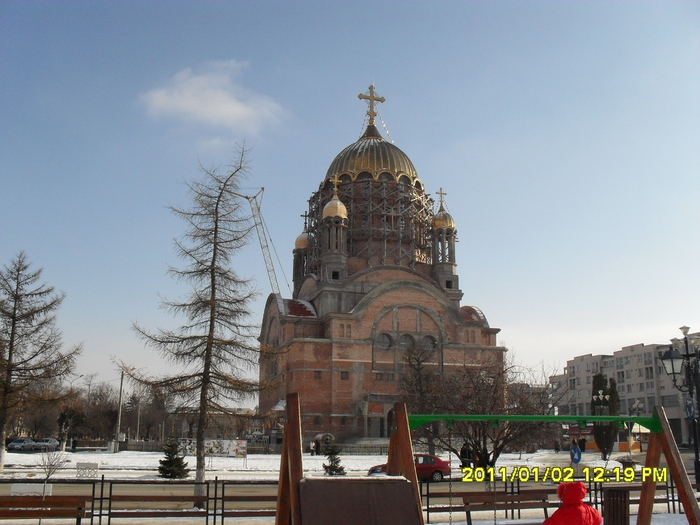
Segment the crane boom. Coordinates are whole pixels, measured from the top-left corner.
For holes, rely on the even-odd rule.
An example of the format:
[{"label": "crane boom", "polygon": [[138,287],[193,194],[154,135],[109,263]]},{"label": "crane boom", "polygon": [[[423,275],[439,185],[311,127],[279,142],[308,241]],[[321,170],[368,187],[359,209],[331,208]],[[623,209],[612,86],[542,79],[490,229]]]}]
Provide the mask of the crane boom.
[{"label": "crane boom", "polygon": [[233,192],[237,196],[244,198],[248,201],[251,207],[253,219],[267,272],[271,287],[273,293],[280,295],[280,291],[274,266],[271,256],[267,239],[260,211],[260,205],[258,201],[259,196],[262,201],[262,195],[264,191],[264,186],[258,193],[253,196],[245,195]]}]

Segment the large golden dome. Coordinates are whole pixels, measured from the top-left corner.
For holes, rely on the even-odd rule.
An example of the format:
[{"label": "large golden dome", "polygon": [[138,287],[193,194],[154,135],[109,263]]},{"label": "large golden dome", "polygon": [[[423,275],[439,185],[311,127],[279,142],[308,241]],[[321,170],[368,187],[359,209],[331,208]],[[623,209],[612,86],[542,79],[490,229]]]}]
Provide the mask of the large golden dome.
[{"label": "large golden dome", "polygon": [[394,145],[384,140],[374,124],[370,123],[362,137],[356,142],[348,146],[337,155],[331,164],[325,176],[324,183],[337,177],[341,180],[350,180],[355,181],[361,173],[369,173],[374,180],[378,180],[383,173],[389,173],[395,181],[414,185],[418,182],[419,188],[423,187],[419,180],[415,169],[411,161],[403,151]]}]

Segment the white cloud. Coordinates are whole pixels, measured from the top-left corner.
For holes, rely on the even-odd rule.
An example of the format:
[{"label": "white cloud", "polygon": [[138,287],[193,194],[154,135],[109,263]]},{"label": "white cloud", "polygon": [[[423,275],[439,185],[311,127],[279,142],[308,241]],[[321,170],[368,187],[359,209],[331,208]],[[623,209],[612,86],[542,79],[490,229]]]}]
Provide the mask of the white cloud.
[{"label": "white cloud", "polygon": [[258,134],[263,127],[275,124],[282,116],[284,112],[282,107],[270,98],[246,89],[235,83],[234,79],[247,67],[247,63],[231,60],[206,63],[203,73],[195,74],[191,68],[186,68],[172,77],[164,87],[157,88],[141,95],[141,101],[145,103],[149,114],[154,117],[164,116],[199,122],[208,125],[227,128],[236,132]]}]

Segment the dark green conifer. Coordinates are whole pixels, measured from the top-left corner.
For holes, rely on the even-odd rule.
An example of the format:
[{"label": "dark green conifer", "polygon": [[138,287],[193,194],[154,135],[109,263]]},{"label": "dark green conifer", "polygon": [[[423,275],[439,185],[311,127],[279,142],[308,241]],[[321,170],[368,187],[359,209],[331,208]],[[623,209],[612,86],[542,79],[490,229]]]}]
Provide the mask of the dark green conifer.
[{"label": "dark green conifer", "polygon": [[164,446],[165,458],[160,460],[159,473],[161,477],[172,479],[182,479],[188,477],[189,473],[189,469],[186,468],[188,464],[179,453],[179,445],[177,441],[169,440]]},{"label": "dark green conifer", "polygon": [[339,455],[342,449],[334,444],[327,446],[326,451],[326,456],[328,460],[328,464],[323,463],[323,467],[327,475],[345,475],[346,473],[344,467],[340,465],[340,459]]}]

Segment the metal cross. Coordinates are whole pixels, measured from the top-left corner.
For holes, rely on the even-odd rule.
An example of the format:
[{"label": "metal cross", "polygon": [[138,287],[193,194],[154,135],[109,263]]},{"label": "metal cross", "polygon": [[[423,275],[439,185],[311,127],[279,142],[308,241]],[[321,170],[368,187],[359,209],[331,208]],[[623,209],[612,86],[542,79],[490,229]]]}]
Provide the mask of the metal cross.
[{"label": "metal cross", "polygon": [[360,99],[367,100],[369,105],[369,109],[367,114],[370,118],[370,124],[374,124],[374,118],[377,114],[374,109],[374,103],[379,102],[383,103],[386,98],[375,96],[374,90],[374,86],[373,84],[369,86],[369,94],[359,94],[358,97]]},{"label": "metal cross", "polygon": [[440,196],[440,204],[442,204],[444,199],[443,198],[447,193],[442,191],[444,190],[441,188],[435,193]]}]

